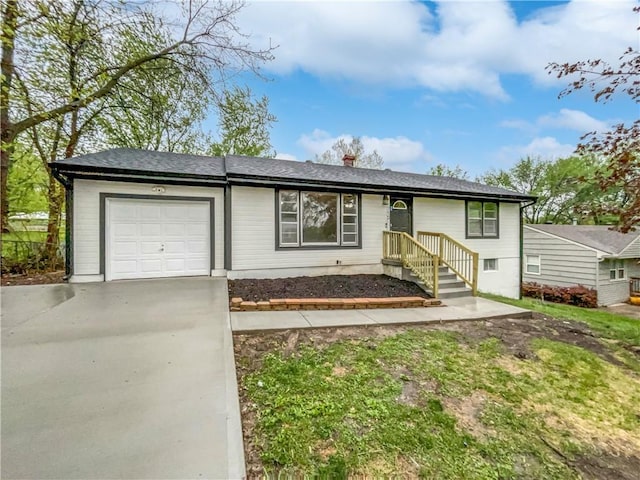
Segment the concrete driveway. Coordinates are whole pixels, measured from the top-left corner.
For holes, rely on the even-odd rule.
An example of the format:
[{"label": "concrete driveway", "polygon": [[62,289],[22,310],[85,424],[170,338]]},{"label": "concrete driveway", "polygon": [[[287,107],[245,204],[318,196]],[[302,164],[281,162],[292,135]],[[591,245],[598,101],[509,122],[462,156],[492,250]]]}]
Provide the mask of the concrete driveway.
[{"label": "concrete driveway", "polygon": [[202,278],[178,279],[87,284],[10,287],[2,289],[2,478],[86,479],[241,478],[244,474],[242,439],[225,279]]}]

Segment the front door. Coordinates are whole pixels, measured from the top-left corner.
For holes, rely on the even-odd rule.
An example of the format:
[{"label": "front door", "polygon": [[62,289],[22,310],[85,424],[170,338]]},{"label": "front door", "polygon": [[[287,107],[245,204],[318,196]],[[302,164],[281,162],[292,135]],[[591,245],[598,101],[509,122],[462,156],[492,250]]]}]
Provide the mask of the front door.
[{"label": "front door", "polygon": [[390,224],[392,231],[396,231],[405,232],[412,236],[412,203],[411,198],[407,198],[391,197],[390,202]]}]

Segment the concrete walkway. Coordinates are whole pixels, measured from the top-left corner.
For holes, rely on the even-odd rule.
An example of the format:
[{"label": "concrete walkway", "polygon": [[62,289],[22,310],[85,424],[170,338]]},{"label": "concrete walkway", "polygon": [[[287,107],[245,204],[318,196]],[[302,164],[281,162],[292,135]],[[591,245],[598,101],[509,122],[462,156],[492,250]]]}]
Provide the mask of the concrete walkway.
[{"label": "concrete walkway", "polygon": [[59,479],[141,479],[240,478],[244,476],[244,456],[231,333],[229,323],[226,280],[208,278],[176,279],[89,284],[10,287],[2,289],[2,439],[2,478]]},{"label": "concrete walkway", "polygon": [[393,309],[324,310],[232,312],[231,317],[232,331],[237,332],[244,332],[299,328],[333,327],[365,325],[423,323],[510,317],[512,318],[531,316],[531,311],[478,297],[448,299],[444,300],[445,306],[421,308]]}]

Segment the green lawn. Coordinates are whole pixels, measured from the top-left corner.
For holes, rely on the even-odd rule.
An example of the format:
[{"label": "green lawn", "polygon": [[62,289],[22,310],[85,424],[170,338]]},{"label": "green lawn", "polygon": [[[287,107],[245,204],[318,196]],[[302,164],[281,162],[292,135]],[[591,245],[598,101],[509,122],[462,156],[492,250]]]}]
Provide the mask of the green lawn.
[{"label": "green lawn", "polygon": [[634,346],[640,346],[640,321],[624,316],[600,310],[584,308],[555,303],[545,302],[537,299],[525,298],[517,300],[490,294],[481,294],[486,298],[538,312],[559,319],[566,319],[584,322],[605,338],[618,341]]},{"label": "green lawn", "polygon": [[[544,337],[530,341],[531,358],[517,359],[497,337],[480,339],[441,327],[436,330],[427,328],[402,330],[382,338],[369,336],[363,327],[363,337],[316,345],[311,334],[289,355],[281,342],[257,362],[246,352],[251,343],[238,345],[237,354],[245,421],[254,426],[249,434],[262,468],[272,478],[282,475],[342,478],[349,476],[412,478],[477,479],[522,478],[539,479],[580,479],[582,463],[599,460],[603,464],[640,452],[640,380],[637,374],[620,364],[614,365],[591,351]],[[638,457],[628,467],[632,473],[640,464]]]}]

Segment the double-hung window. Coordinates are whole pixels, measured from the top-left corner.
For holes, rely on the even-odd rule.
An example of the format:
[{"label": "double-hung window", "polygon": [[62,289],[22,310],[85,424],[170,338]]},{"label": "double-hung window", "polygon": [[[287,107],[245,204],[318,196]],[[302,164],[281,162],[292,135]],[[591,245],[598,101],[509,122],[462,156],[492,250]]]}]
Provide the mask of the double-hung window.
[{"label": "double-hung window", "polygon": [[610,280],[621,280],[625,278],[625,269],[624,260],[610,260],[610,271],[609,269]]},{"label": "double-hung window", "polygon": [[294,247],[334,246],[359,246],[360,237],[359,220],[359,197],[355,194],[288,190],[281,190],[278,194],[278,246],[283,248]]},{"label": "double-hung window", "polygon": [[499,226],[498,221],[499,217],[498,212],[498,205],[496,202],[476,201],[468,201],[466,205],[467,211],[467,223],[466,228],[467,234],[467,238],[498,238]]},{"label": "double-hung window", "polygon": [[541,272],[541,259],[539,255],[525,255],[525,272],[528,274],[532,274],[539,275]]}]

